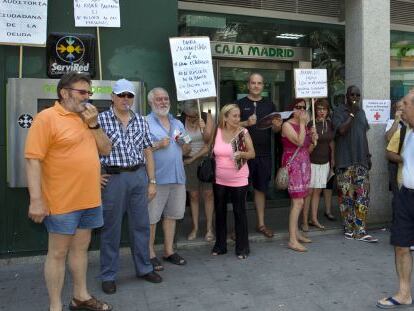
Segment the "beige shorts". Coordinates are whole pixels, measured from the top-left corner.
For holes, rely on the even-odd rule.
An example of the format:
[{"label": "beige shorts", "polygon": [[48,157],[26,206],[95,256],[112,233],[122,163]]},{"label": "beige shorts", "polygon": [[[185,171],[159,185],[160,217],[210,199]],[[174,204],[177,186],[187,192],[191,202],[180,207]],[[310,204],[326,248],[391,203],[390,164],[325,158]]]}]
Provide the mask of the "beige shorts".
[{"label": "beige shorts", "polygon": [[150,201],[148,205],[149,215],[150,224],[155,224],[159,222],[161,217],[172,219],[182,219],[184,216],[186,199],[185,184],[166,184],[164,185],[157,185],[157,191],[156,195],[153,200]]},{"label": "beige shorts", "polygon": [[317,188],[322,189],[326,188],[327,181],[329,176],[330,166],[329,161],[328,163],[322,164],[315,164],[311,163],[311,175],[310,188]]}]

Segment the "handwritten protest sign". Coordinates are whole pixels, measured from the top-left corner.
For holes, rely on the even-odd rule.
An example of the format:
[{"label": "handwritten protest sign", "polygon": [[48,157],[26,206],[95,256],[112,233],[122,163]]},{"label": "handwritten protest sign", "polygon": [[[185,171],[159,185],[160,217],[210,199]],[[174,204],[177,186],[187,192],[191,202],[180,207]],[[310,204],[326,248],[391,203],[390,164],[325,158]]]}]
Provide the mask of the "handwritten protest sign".
[{"label": "handwritten protest sign", "polygon": [[391,101],[389,100],[378,100],[366,99],[368,100],[363,100],[363,109],[365,112],[367,119],[370,124],[386,124],[388,120],[390,117],[390,111]]},{"label": "handwritten protest sign", "polygon": [[197,99],[216,96],[216,92],[210,46],[210,41],[208,37],[178,37],[176,38],[170,38],[170,46],[172,58],[175,81],[177,92],[177,98],[180,102],[182,100]]},{"label": "handwritten protest sign", "polygon": [[119,0],[74,0],[74,11],[75,27],[120,27],[120,9]]},{"label": "handwritten protest sign", "polygon": [[47,0],[38,0],[34,1],[0,1],[0,44],[13,45],[32,45],[45,46],[46,42],[47,26]]},{"label": "handwritten protest sign", "polygon": [[294,69],[296,98],[320,98],[327,97],[328,93],[327,80],[327,69]]}]

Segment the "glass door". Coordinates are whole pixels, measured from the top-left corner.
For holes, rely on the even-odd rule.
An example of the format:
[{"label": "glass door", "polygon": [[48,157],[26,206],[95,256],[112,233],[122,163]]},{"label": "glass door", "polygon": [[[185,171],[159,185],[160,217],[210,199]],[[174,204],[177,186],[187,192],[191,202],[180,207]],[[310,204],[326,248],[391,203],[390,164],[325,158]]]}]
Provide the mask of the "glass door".
[{"label": "glass door", "polygon": [[218,77],[217,82],[217,86],[219,102],[219,107],[232,102],[241,98],[248,94],[247,85],[247,79],[250,74],[254,72],[260,73],[264,78],[265,85],[262,96],[270,99],[274,104],[277,111],[282,111],[287,109],[292,99],[292,89],[293,85],[292,74],[292,63],[286,63],[255,62],[251,61],[239,61],[219,60],[217,63],[217,73]]},{"label": "glass door", "polygon": [[[249,61],[217,60],[216,65],[216,77],[218,94],[217,113],[224,104],[234,103],[237,100],[248,95],[247,80],[250,74],[254,72],[259,73],[264,77],[264,88],[262,96],[272,101],[277,111],[283,111],[288,110],[293,98],[293,68],[292,63],[277,63]],[[280,134],[275,134],[272,140],[272,159],[273,164],[272,180],[280,163],[282,152],[280,141]],[[267,194],[267,199],[287,198],[287,191],[276,191],[274,187],[270,183]]]}]

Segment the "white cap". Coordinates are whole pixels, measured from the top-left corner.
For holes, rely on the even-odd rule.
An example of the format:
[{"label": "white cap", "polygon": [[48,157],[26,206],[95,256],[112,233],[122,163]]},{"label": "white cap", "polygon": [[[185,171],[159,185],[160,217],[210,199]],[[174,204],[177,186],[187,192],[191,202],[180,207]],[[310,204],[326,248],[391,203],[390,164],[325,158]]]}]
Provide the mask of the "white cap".
[{"label": "white cap", "polygon": [[117,81],[116,82],[113,87],[113,93],[118,94],[120,94],[124,92],[128,92],[134,94],[132,95],[136,95],[134,86],[133,85],[131,82],[125,79],[121,79]]}]

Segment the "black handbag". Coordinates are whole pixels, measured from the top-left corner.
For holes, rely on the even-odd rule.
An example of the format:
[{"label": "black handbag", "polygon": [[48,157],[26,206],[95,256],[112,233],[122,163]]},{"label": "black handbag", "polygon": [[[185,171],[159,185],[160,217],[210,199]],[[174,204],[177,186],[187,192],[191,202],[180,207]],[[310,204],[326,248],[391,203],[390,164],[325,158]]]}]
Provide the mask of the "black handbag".
[{"label": "black handbag", "polygon": [[210,152],[209,153],[206,157],[202,159],[197,168],[197,176],[200,181],[204,182],[211,183],[215,181],[215,171],[216,165],[213,150],[217,133],[217,128],[216,128],[213,135],[213,139],[212,143],[209,148]]},{"label": "black handbag", "polygon": [[210,182],[208,183],[214,182],[215,178],[215,159],[213,154],[211,153],[210,155],[202,159],[197,168],[197,176],[200,181],[205,182]]}]

